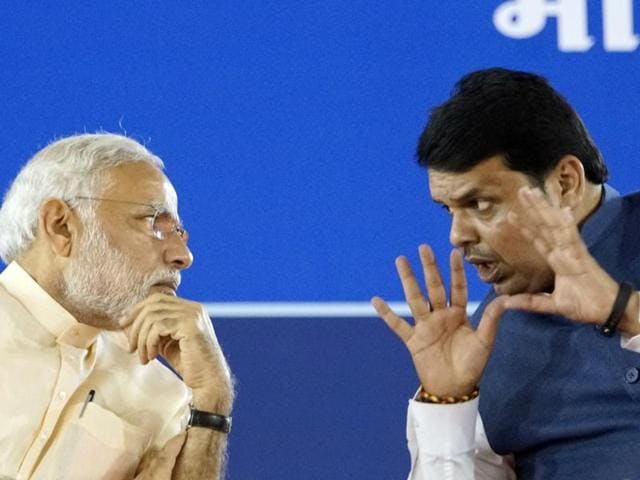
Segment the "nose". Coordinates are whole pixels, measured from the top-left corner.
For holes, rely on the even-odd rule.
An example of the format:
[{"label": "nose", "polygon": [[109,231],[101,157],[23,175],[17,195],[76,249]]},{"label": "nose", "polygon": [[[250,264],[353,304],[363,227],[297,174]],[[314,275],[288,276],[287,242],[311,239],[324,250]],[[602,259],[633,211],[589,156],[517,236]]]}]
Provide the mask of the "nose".
[{"label": "nose", "polygon": [[182,270],[188,268],[192,265],[194,259],[192,254],[186,243],[177,235],[172,235],[165,240],[164,241],[165,246],[164,255],[164,259],[165,263],[178,270]]},{"label": "nose", "polygon": [[459,248],[475,244],[478,240],[477,233],[474,227],[471,219],[469,219],[467,214],[463,212],[453,212],[452,216],[450,232],[450,240],[451,244]]}]

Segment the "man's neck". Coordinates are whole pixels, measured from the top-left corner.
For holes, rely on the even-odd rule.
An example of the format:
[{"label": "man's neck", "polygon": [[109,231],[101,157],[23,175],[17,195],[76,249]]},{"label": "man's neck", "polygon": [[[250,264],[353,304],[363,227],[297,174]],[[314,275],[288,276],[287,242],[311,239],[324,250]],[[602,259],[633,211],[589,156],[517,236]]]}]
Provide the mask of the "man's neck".
[{"label": "man's neck", "polygon": [[60,276],[56,272],[56,267],[51,259],[41,254],[38,249],[31,249],[15,261],[20,267],[36,281],[40,287],[44,290],[55,300],[61,304],[62,291],[62,287],[59,281]]},{"label": "man's neck", "polygon": [[584,199],[580,207],[575,213],[575,217],[578,221],[579,229],[598,209],[604,200],[605,194],[604,184],[594,184],[587,182],[585,190]]}]

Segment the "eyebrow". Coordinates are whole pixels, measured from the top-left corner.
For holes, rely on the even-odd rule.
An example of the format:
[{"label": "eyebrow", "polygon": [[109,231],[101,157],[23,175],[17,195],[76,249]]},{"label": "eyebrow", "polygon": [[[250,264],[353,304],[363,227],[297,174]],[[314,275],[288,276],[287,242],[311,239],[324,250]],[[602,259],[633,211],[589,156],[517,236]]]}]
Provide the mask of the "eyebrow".
[{"label": "eyebrow", "polygon": [[149,210],[154,210],[160,212],[164,211],[162,206],[158,204],[146,203],[138,203],[140,204],[134,205],[134,208]]},{"label": "eyebrow", "polygon": [[166,206],[167,205],[159,204],[153,204],[157,209],[160,214],[164,214],[165,213],[170,215],[175,218],[176,221],[182,226],[183,226],[183,222],[178,212],[176,211],[172,211],[171,208]]},{"label": "eyebrow", "polygon": [[160,212],[170,212],[170,209],[165,203],[161,202],[148,201],[146,202],[140,201],[142,202],[131,202],[129,203],[134,203],[142,207],[153,208]]},{"label": "eyebrow", "polygon": [[172,212],[171,209],[164,204],[160,203],[154,203],[151,202],[147,203],[142,203],[138,204],[139,208],[152,209],[159,214],[167,213],[179,219],[177,213]]},{"label": "eyebrow", "polygon": [[[474,187],[456,197],[450,197],[450,201],[457,203],[465,203],[471,200],[481,196],[486,196],[486,194],[480,187]],[[444,202],[434,199],[432,200],[438,204],[444,204]]]}]

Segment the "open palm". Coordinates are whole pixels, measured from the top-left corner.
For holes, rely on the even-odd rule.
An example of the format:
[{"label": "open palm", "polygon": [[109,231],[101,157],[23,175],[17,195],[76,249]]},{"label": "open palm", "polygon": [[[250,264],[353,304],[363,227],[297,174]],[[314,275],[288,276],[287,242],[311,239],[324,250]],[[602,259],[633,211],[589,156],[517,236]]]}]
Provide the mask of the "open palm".
[{"label": "open palm", "polygon": [[608,317],[619,286],[598,264],[588,251],[580,235],[570,211],[552,206],[539,192],[523,188],[519,193],[520,200],[527,211],[527,222],[514,214],[510,214],[509,220],[518,227],[524,236],[533,243],[534,247],[546,260],[555,275],[553,293],[519,294],[511,297],[504,303],[507,307],[537,312],[558,314],[585,323],[601,323]]},{"label": "open palm", "polygon": [[374,296],[372,303],[378,314],[406,345],[411,355],[420,380],[425,390],[439,396],[462,396],[470,393],[478,383],[493,347],[499,318],[503,310],[502,304],[505,298],[499,297],[486,308],[477,330],[469,324],[466,312],[467,302],[467,285],[460,253],[455,249],[450,255],[451,281],[451,303],[447,303],[446,292],[432,250],[426,245],[421,245],[419,251],[428,293],[428,300],[424,296],[406,257],[398,257],[396,265],[406,298],[415,322],[413,326],[393,312],[384,300]]}]

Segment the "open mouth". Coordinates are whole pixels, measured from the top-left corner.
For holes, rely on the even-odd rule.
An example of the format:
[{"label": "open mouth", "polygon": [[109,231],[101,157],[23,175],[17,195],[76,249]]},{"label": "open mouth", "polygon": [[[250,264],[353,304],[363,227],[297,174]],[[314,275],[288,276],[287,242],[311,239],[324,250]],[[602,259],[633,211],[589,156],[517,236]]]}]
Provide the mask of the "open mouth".
[{"label": "open mouth", "polygon": [[496,283],[499,279],[499,273],[498,264],[494,262],[488,262],[476,265],[477,271],[478,269],[478,274],[481,280],[486,283]]},{"label": "open mouth", "polygon": [[467,261],[471,264],[477,269],[479,277],[483,282],[488,283],[496,283],[500,278],[500,274],[499,263],[497,262],[486,259],[474,258],[468,258]]}]

